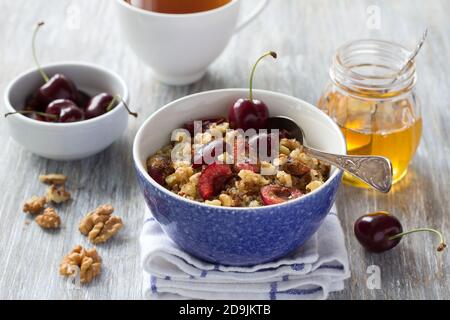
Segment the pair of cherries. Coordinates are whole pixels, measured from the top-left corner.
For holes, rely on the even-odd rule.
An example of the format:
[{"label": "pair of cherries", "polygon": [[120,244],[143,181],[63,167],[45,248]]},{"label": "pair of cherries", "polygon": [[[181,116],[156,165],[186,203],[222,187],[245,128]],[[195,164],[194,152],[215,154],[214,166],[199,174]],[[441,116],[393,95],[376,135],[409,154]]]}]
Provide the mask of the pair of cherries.
[{"label": "pair of cherries", "polygon": [[[35,44],[36,36],[39,30],[45,23],[38,23],[33,35],[32,42],[33,57],[38,70],[45,82],[42,86],[37,89],[27,100],[24,110],[4,115],[6,116],[18,113],[31,115],[29,116],[36,120],[50,122],[58,122],[62,123],[75,122],[94,118],[104,114],[113,109],[121,99],[119,96],[113,96],[107,93],[101,93],[92,97],[81,91],[79,91],[73,81],[64,75],[59,73],[54,75],[50,78],[41,67],[37,59]],[[129,110],[127,106],[125,105],[129,113],[134,116],[138,115]]]}]

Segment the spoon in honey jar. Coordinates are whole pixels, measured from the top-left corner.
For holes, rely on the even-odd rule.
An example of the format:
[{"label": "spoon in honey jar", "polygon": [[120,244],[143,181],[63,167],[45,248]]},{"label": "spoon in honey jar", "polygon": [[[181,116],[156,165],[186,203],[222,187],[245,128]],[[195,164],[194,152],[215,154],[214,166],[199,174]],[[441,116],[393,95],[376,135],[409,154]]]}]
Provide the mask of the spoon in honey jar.
[{"label": "spoon in honey jar", "polygon": [[330,164],[342,170],[343,170],[360,179],[375,189],[384,193],[388,193],[392,187],[393,175],[392,165],[389,159],[381,156],[367,156],[345,155],[341,155],[324,152],[307,146],[304,131],[295,121],[287,117],[279,116],[277,117],[270,117],[268,120],[268,130],[277,129],[286,133],[290,138],[294,138],[303,145],[303,151],[325,163]]},{"label": "spoon in honey jar", "polygon": [[400,70],[396,72],[396,76],[395,77],[390,84],[392,84],[396,82],[411,63],[413,63],[415,59],[420,51],[423,45],[424,44],[428,34],[428,29],[426,28],[424,32],[420,41],[416,47],[414,51],[413,50],[405,63]]}]

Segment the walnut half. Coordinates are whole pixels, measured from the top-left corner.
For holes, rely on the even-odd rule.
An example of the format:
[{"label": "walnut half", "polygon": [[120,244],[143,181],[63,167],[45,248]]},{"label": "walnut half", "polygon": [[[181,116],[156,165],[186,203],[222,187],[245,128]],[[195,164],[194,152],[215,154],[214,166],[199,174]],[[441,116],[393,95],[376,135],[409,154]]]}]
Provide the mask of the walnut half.
[{"label": "walnut half", "polygon": [[67,178],[65,175],[61,174],[51,173],[53,174],[40,175],[39,178],[40,182],[50,185],[64,185],[67,180]]},{"label": "walnut half", "polygon": [[46,198],[48,202],[58,203],[56,204],[62,203],[68,201],[71,197],[70,193],[66,190],[64,186],[58,187],[55,185],[51,185],[51,186],[47,188],[46,194]]},{"label": "walnut half", "polygon": [[43,214],[39,215],[35,218],[36,223],[41,227],[47,229],[55,229],[59,228],[61,224],[61,220],[55,209],[49,207],[44,210]]},{"label": "walnut half", "polygon": [[84,249],[82,246],[78,245],[67,255],[64,257],[62,262],[61,262],[59,271],[61,275],[66,276],[74,276],[79,273],[81,283],[90,283],[93,279],[95,277],[100,274],[101,268],[101,259],[97,252],[95,248],[88,250]]},{"label": "walnut half", "polygon": [[95,244],[100,243],[106,242],[110,238],[116,234],[123,226],[122,220],[120,217],[112,215],[114,209],[111,205],[107,204],[106,205],[102,205],[93,211],[87,214],[81,221],[79,225],[79,229],[82,234],[87,236],[90,241]]},{"label": "walnut half", "polygon": [[24,203],[23,208],[23,212],[24,212],[32,214],[37,214],[41,212],[46,204],[46,198],[44,197],[33,196],[33,197],[29,199]]}]

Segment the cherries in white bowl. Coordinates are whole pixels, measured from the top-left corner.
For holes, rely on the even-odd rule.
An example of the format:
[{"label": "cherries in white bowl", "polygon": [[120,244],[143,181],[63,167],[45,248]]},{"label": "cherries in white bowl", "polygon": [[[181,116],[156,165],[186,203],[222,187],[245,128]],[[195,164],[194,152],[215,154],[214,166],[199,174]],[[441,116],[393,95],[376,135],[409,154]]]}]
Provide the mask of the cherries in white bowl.
[{"label": "cherries in white bowl", "polygon": [[10,135],[17,143],[33,153],[46,158],[57,160],[76,160],[91,156],[105,149],[121,136],[126,129],[130,115],[126,106],[129,99],[128,87],[120,76],[108,69],[87,63],[75,62],[62,62],[41,66],[37,63],[37,67],[18,76],[7,86],[4,95],[5,114],[9,114],[6,119]]}]

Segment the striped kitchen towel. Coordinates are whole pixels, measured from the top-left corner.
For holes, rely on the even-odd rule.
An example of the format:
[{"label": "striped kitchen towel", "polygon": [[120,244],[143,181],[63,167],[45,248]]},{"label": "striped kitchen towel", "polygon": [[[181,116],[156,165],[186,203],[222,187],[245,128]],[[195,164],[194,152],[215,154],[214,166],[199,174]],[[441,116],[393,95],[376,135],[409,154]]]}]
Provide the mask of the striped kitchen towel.
[{"label": "striped kitchen towel", "polygon": [[178,246],[169,239],[151,215],[147,216],[140,239],[142,264],[144,271],[144,280],[143,289],[145,298],[152,299],[228,299],[232,300],[297,299],[326,299],[330,292],[344,290],[344,281],[350,274],[347,253],[343,234],[339,220],[336,214],[330,213],[318,231],[308,242],[291,254],[277,261],[251,267],[234,267],[215,265],[198,259],[181,250]]}]

